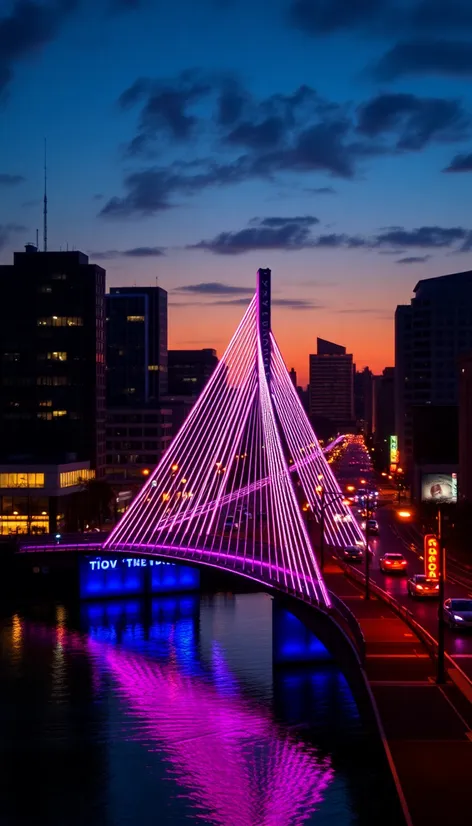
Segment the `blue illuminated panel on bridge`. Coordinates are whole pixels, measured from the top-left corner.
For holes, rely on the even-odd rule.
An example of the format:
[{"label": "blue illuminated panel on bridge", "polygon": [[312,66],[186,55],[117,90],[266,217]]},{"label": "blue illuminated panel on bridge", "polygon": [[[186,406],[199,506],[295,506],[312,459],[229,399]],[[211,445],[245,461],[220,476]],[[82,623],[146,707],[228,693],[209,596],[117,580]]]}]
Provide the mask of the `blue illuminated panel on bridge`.
[{"label": "blue illuminated panel on bridge", "polygon": [[273,605],[273,660],[274,664],[328,661],[332,659],[331,655],[324,645],[300,620],[274,600]]},{"label": "blue illuminated panel on bridge", "polygon": [[82,598],[135,595],[150,593],[158,594],[175,593],[198,590],[200,583],[200,572],[195,568],[158,560],[138,557],[114,557],[108,556],[87,556],[79,560],[79,593]]}]

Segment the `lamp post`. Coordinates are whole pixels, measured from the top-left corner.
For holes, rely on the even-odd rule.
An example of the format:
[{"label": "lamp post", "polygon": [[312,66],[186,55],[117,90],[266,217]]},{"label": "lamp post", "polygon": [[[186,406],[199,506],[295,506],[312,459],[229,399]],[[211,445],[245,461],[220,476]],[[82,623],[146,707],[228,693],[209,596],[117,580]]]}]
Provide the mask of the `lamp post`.
[{"label": "lamp post", "polygon": [[445,670],[445,626],[443,609],[444,599],[445,571],[445,551],[442,534],[442,515],[440,506],[438,504],[438,511],[437,516],[438,528],[437,532],[439,549],[439,594],[438,617],[438,640],[437,671],[436,680],[437,684],[442,684],[446,681]]},{"label": "lamp post", "polygon": [[372,496],[369,492],[362,498],[365,514],[365,599],[370,600],[370,561],[369,538],[369,519],[372,512],[372,509],[370,505]]}]

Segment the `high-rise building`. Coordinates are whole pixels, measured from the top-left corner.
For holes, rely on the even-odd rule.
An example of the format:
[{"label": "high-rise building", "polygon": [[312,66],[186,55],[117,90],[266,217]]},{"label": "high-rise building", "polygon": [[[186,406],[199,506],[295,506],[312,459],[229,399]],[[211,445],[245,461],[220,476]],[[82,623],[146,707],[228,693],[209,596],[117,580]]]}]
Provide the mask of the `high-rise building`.
[{"label": "high-rise building", "polygon": [[458,479],[459,497],[461,501],[472,503],[472,352],[461,357],[459,375],[459,474]]},{"label": "high-rise building", "polygon": [[[448,454],[452,463],[457,455],[457,416],[459,377],[459,355],[472,349],[472,270],[423,280],[416,285],[410,304],[397,306],[395,318],[395,425],[401,464],[411,471],[414,462],[422,462],[437,461],[439,442],[441,442],[441,465],[446,464]],[[415,445],[415,430],[419,444]]]},{"label": "high-rise building", "polygon": [[160,406],[110,408],[107,414],[106,437],[106,479],[118,493],[127,488],[135,493],[158,463],[171,442],[173,434],[173,411],[164,403]]},{"label": "high-rise building", "polygon": [[169,381],[169,396],[198,396],[212,374],[218,363],[218,358],[214,349],[203,349],[199,350],[169,350],[168,357]]},{"label": "high-rise building", "polygon": [[354,375],[354,402],[355,418],[358,426],[366,436],[372,434],[373,420],[373,375],[371,370],[367,366],[361,371],[356,371]]},{"label": "high-rise building", "polygon": [[112,288],[106,297],[107,339],[107,406],[140,406],[159,401],[167,392],[167,292],[159,287],[120,287]]},{"label": "high-rise building", "polygon": [[386,367],[383,371],[382,375],[373,377],[373,415],[372,428],[374,445],[377,455],[377,466],[385,471],[389,468],[390,460],[390,437],[395,435],[394,386],[395,371],[393,367]]},{"label": "high-rise building", "polygon": [[0,481],[0,532],[13,533],[35,530],[53,530],[62,513],[62,497],[79,489],[84,480],[103,475],[105,458],[105,270],[94,264],[82,252],[40,252],[32,245],[27,245],[25,252],[14,254],[13,264],[0,266]]},{"label": "high-rise building", "polygon": [[[346,353],[346,348],[317,337],[317,354],[310,354],[309,404],[310,416],[315,423],[327,430],[351,429],[354,425],[354,406],[353,377],[354,373],[353,356]],[[325,421],[326,427],[322,426]]]},{"label": "high-rise building", "polygon": [[295,388],[297,387],[297,374],[294,368],[292,367],[289,373],[291,381]]}]

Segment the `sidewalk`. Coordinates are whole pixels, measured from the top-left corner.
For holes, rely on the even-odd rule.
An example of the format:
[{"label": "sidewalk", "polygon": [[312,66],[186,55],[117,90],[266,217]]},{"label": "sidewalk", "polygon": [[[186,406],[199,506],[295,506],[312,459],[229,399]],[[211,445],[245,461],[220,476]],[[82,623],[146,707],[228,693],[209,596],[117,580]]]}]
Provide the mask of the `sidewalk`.
[{"label": "sidewalk", "polygon": [[406,802],[413,826],[469,826],[472,822],[471,782],[472,774],[472,706],[452,681],[441,687],[435,684],[434,665],[423,645],[402,619],[398,618],[389,607],[373,596],[366,602],[361,586],[349,581],[333,560],[326,565],[324,576],[327,587],[342,599],[358,620],[366,641],[366,673],[378,711],[383,731]]}]

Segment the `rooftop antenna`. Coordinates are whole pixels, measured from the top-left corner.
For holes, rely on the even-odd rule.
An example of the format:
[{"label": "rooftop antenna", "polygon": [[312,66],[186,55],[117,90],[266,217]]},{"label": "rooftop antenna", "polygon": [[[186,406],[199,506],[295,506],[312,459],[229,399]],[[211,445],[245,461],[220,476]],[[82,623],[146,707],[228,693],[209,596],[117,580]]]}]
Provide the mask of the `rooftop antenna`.
[{"label": "rooftop antenna", "polygon": [[39,251],[39,231],[40,230],[36,229],[36,247]]},{"label": "rooftop antenna", "polygon": [[43,251],[47,253],[47,148],[46,137],[44,140],[44,189],[43,212]]}]

